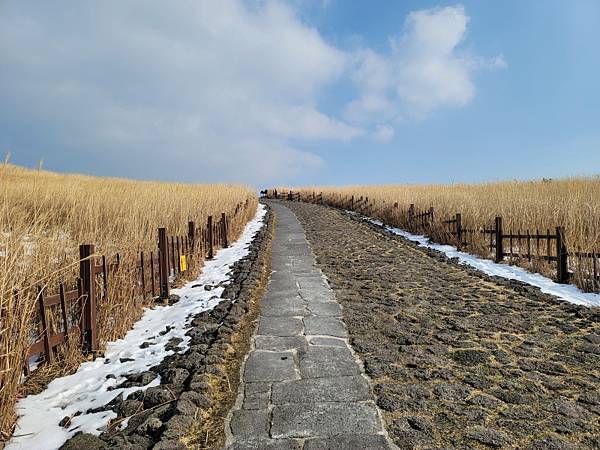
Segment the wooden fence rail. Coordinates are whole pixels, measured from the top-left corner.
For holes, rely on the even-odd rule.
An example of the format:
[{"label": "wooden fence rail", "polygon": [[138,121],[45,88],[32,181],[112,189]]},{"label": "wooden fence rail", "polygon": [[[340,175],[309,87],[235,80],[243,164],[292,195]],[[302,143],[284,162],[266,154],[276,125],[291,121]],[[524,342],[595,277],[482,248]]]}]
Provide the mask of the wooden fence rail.
[{"label": "wooden fence rail", "polygon": [[[79,277],[71,283],[59,282],[56,294],[48,294],[48,286],[38,286],[37,303],[39,332],[37,338],[28,348],[24,370],[27,376],[30,372],[30,358],[41,355],[44,363],[53,363],[58,346],[67,342],[70,337],[77,337],[82,343],[82,353],[92,353],[98,350],[98,329],[97,312],[99,303],[107,299],[113,278],[124,266],[118,253],[110,263],[106,255],[96,256],[94,245],[84,244],[79,246]],[[191,264],[206,259],[212,259],[216,247],[225,248],[229,246],[229,225],[231,218],[224,211],[218,222],[214,223],[212,216],[208,216],[206,227],[197,228],[194,221],[188,221],[188,234],[183,236],[168,236],[166,228],[158,228],[156,250],[148,252],[140,251],[138,260],[132,268],[138,275],[137,285],[133,287],[136,297],[142,300],[152,299],[161,300],[169,298],[170,283],[179,276],[189,270]],[[231,217],[235,218],[249,207],[249,200],[237,205]]]},{"label": "wooden fence rail", "polygon": [[[504,231],[502,217],[496,217],[493,224],[469,229],[463,226],[463,217],[460,211],[448,219],[435,218],[433,206],[425,210],[418,210],[413,203],[405,210],[401,210],[397,202],[387,205],[383,202],[384,206],[389,208],[393,215],[410,231],[419,231],[431,236],[437,230],[441,229],[444,243],[450,243],[456,246],[459,251],[474,244],[476,236],[481,235],[488,241],[486,245],[496,262],[508,261],[513,264],[517,260],[539,260],[554,264],[556,268],[556,282],[568,284],[573,275],[569,268],[570,259],[582,266],[587,259],[589,268],[582,274],[593,291],[600,289],[600,252],[568,251],[564,227],[558,225],[552,233],[549,229],[544,232],[539,230],[513,231]],[[366,196],[329,196],[324,200],[323,193],[291,192],[286,195],[273,190],[265,190],[260,192],[265,197],[317,203],[370,215],[375,211],[375,204]],[[440,233],[435,233],[437,239]]]}]

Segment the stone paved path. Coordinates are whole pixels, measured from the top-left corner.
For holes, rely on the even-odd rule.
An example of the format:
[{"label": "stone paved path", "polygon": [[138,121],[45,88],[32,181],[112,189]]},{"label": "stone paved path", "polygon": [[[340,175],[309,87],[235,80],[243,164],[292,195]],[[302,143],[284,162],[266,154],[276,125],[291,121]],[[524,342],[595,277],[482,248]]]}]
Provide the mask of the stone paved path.
[{"label": "stone paved path", "polygon": [[350,349],[340,306],[320,270],[315,267],[315,260],[301,225],[290,210],[278,203],[272,203],[277,219],[272,261],[273,274],[261,306],[260,323],[244,368],[238,401],[227,421],[227,449],[385,449],[392,448],[383,430],[382,423],[360,363]]},{"label": "stone paved path", "polygon": [[600,308],[588,308],[559,301],[535,288],[510,281],[494,279],[369,226],[334,209],[305,203],[287,202],[302,224],[317,261],[341,305],[352,348],[361,357],[391,438],[399,448],[518,449],[600,449]]}]

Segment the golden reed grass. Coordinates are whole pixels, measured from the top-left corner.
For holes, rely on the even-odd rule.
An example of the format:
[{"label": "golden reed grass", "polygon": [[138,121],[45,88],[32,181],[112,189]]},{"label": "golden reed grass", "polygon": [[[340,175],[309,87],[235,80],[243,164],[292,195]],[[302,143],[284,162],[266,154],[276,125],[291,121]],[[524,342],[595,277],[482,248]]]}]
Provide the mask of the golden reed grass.
[{"label": "golden reed grass", "polygon": [[[495,216],[502,216],[504,232],[529,231],[533,233],[537,230],[554,232],[556,226],[565,226],[567,247],[570,251],[600,252],[600,176],[593,176],[537,181],[514,181],[474,184],[428,185],[361,185],[342,187],[335,187],[277,188],[282,194],[291,191],[309,194],[322,192],[324,200],[339,202],[354,195],[356,199],[367,196],[372,206],[368,209],[371,214],[389,224],[399,226],[403,225],[398,213],[394,212],[393,205],[397,201],[399,210],[408,210],[410,203],[422,211],[434,206],[436,220],[449,219],[460,211],[463,226],[470,229],[493,228]],[[592,270],[590,259],[579,262],[575,257],[569,261],[574,273],[573,281],[586,290],[598,288],[598,283],[592,284],[588,276]],[[482,235],[467,251],[489,256],[485,239]],[[520,264],[551,275],[551,268],[543,264],[529,264],[519,260]]]},{"label": "golden reed grass", "polygon": [[[136,298],[133,287],[137,281],[136,263],[140,251],[156,250],[157,227],[166,227],[169,235],[186,235],[188,221],[193,219],[198,227],[205,224],[208,216],[220,217],[221,212],[226,212],[230,218],[240,201],[248,205],[229,225],[230,241],[238,237],[247,221],[254,217],[258,199],[252,189],[242,186],[216,184],[212,185],[151,182],[52,173],[46,171],[30,170],[7,164],[0,164],[0,434],[7,439],[15,422],[14,403],[23,392],[22,374],[27,348],[38,334],[36,292],[37,285],[47,286],[49,293],[55,293],[59,280],[73,281],[78,273],[78,244],[96,244],[96,253],[110,256],[119,253],[123,263],[111,285],[107,300],[100,303],[98,309],[98,340],[103,343],[123,336],[141,314],[144,305]],[[42,367],[34,372],[41,383],[52,377],[72,371],[81,360],[80,351],[72,346],[63,348],[54,365]],[[31,389],[36,379],[35,375],[28,380],[27,388]]]}]

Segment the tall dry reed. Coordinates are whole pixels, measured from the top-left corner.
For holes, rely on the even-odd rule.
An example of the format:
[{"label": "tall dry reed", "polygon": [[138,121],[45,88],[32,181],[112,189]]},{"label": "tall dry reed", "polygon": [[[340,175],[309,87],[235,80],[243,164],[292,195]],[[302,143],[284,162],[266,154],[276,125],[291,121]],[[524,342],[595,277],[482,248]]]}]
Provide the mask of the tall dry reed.
[{"label": "tall dry reed", "polygon": [[[505,233],[510,231],[533,232],[537,230],[554,232],[556,226],[565,226],[568,251],[600,252],[600,176],[591,176],[551,180],[498,182],[477,184],[425,185],[361,185],[342,187],[313,187],[299,188],[279,187],[278,191],[284,193],[290,190],[307,194],[322,192],[324,199],[338,202],[349,199],[353,195],[358,200],[361,196],[369,199],[371,214],[390,223],[397,218],[392,209],[394,203],[398,202],[399,209],[407,209],[411,203],[419,210],[426,210],[433,205],[436,219],[451,219],[457,212],[461,213],[463,226],[470,229],[487,228],[493,227],[495,216],[502,216]],[[574,273],[573,281],[585,289],[598,288],[597,284],[591,286],[588,275],[591,270],[591,259],[580,262],[571,257],[570,262]],[[475,248],[482,256],[488,256],[484,237]],[[548,274],[548,267],[534,267]]]},{"label": "tall dry reed", "polygon": [[[78,244],[96,244],[96,253],[110,256],[119,253],[124,264],[111,286],[112,293],[99,306],[99,341],[104,342],[121,337],[140,316],[144,305],[135,299],[133,288],[136,278],[135,264],[140,251],[156,250],[157,227],[166,227],[170,235],[186,235],[188,220],[194,220],[198,226],[204,225],[209,214],[218,217],[225,211],[231,218],[238,203],[248,201],[248,207],[230,223],[230,239],[236,239],[249,219],[254,215],[258,199],[253,191],[245,186],[165,183],[51,173],[46,171],[30,170],[7,164],[0,164],[0,432],[5,438],[9,436],[15,419],[14,403],[21,392],[22,371],[28,346],[38,334],[36,292],[38,286],[47,286],[50,293],[55,293],[58,281],[72,281],[78,274]],[[39,369],[40,381],[73,370],[80,360],[79,352],[65,347],[54,365]]]}]

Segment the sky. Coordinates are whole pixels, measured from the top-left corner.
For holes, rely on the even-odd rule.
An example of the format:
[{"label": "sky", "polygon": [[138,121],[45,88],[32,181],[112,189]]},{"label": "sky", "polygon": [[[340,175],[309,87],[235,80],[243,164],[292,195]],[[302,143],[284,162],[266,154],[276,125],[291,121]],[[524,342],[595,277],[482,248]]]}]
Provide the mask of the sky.
[{"label": "sky", "polygon": [[600,173],[600,3],[596,0],[519,0],[454,2],[419,0],[181,0],[174,2],[131,0],[58,0],[51,2],[0,0],[0,155],[10,153],[10,162],[34,168],[41,159],[48,170],[145,179],[190,182],[236,182],[254,186],[480,182],[510,179],[552,178]]}]

